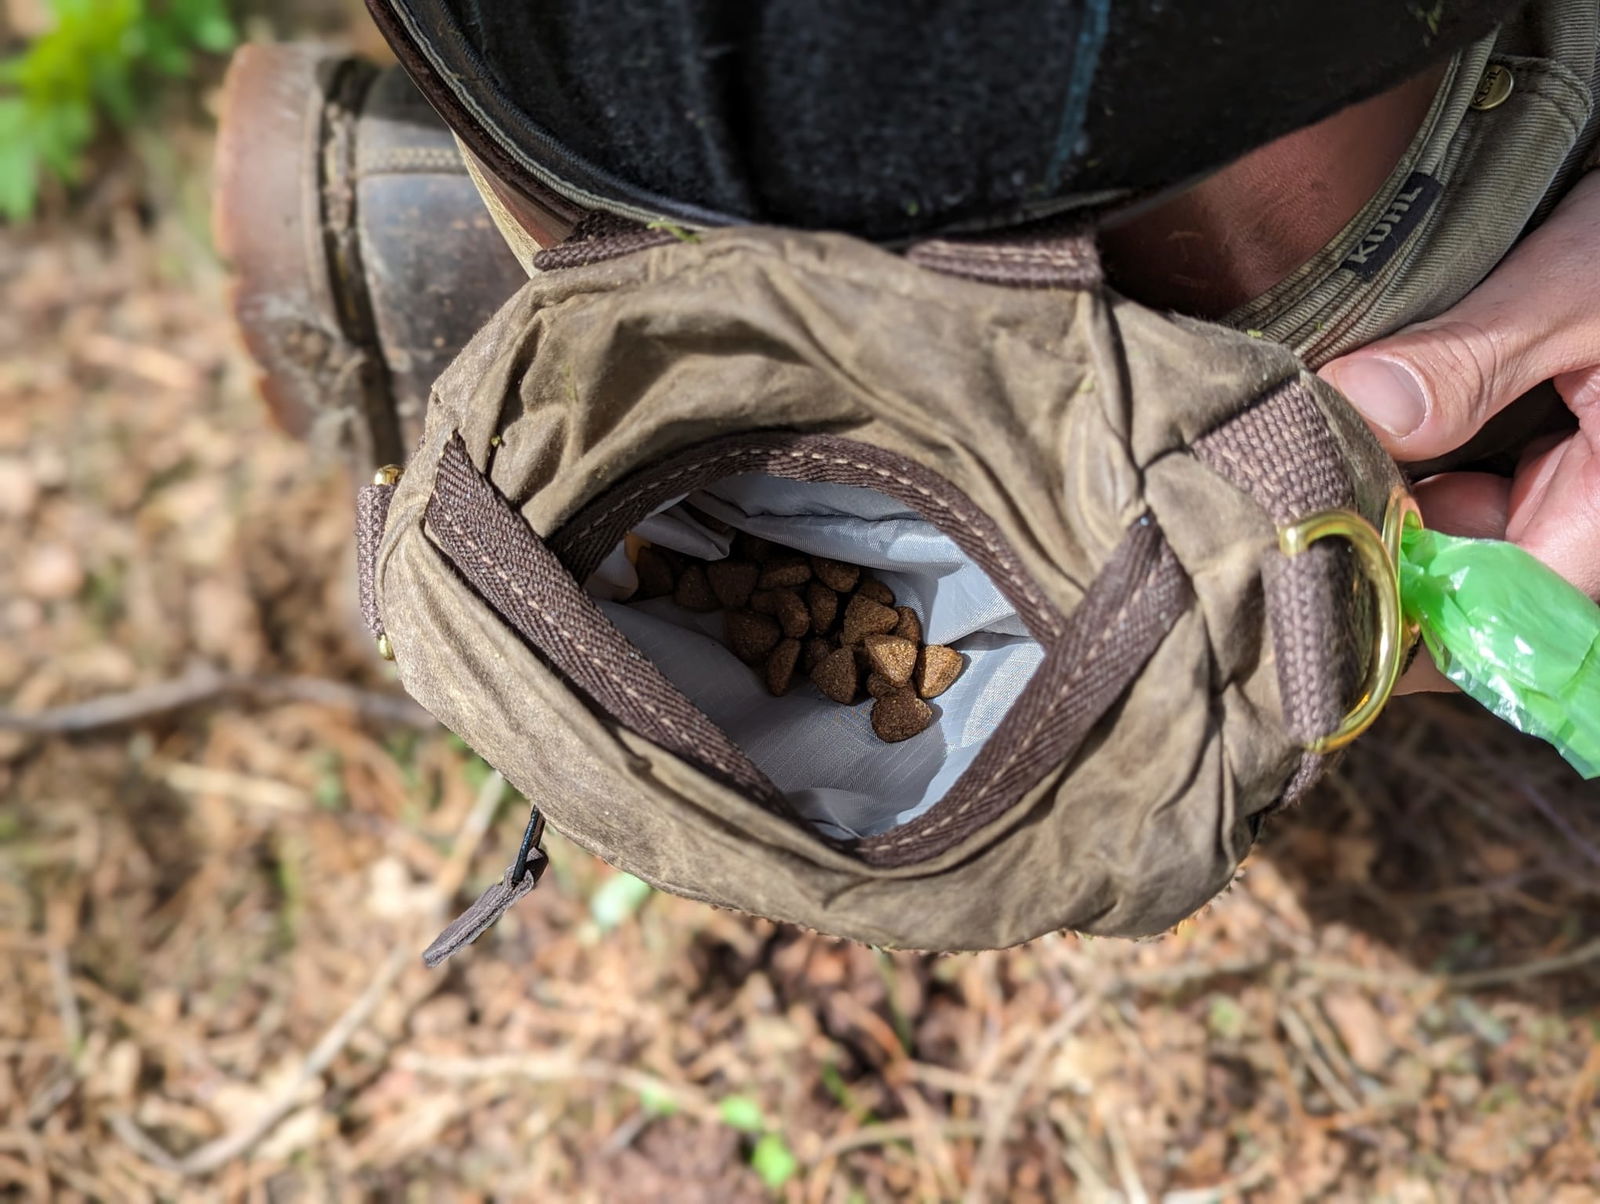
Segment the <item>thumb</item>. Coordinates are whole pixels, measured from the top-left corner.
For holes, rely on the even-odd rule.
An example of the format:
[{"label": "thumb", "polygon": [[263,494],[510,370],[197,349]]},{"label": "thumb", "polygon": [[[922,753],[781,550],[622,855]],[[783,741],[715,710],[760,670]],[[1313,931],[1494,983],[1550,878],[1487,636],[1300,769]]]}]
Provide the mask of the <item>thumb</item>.
[{"label": "thumb", "polygon": [[1450,310],[1325,365],[1319,373],[1348,397],[1391,453],[1400,461],[1429,459],[1460,447],[1494,414],[1533,386],[1560,373],[1600,361],[1600,273],[1594,272],[1594,248],[1600,245],[1600,176],[1581,183],[1543,226],[1522,242],[1481,284]]}]

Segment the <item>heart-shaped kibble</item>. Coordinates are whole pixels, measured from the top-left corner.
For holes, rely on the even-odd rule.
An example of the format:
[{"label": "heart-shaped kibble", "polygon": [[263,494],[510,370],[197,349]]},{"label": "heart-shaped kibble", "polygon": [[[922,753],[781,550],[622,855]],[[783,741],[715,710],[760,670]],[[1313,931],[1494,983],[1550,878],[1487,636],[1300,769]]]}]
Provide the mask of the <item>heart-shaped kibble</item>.
[{"label": "heart-shaped kibble", "polygon": [[639,549],[635,562],[639,583],[638,596],[643,600],[671,595],[674,591],[674,574],[672,565],[659,549],[646,545]]},{"label": "heart-shaped kibble", "polygon": [[781,589],[776,591],[775,608],[774,613],[780,624],[786,637],[799,638],[809,634],[812,622],[809,608],[794,589]]},{"label": "heart-shaped kibble", "polygon": [[808,675],[824,660],[837,649],[837,644],[833,640],[815,636],[805,641],[802,657],[802,666]]},{"label": "heart-shaped kibble", "polygon": [[787,553],[773,556],[763,565],[759,580],[759,588],[766,589],[801,586],[810,580],[812,574],[808,559],[797,554]]},{"label": "heart-shaped kibble", "polygon": [[758,564],[763,564],[774,555],[781,551],[778,547],[766,539],[741,531],[735,536],[734,553],[741,558],[754,561]]},{"label": "heart-shaped kibble", "polygon": [[849,647],[858,644],[868,635],[889,633],[898,625],[899,617],[894,610],[857,594],[850,601],[846,607],[843,622],[841,640],[842,646]]},{"label": "heart-shaped kibble", "polygon": [[891,608],[895,607],[895,596],[890,588],[884,583],[874,578],[867,578],[861,582],[856,591],[857,596],[863,597],[878,603],[883,606]]},{"label": "heart-shaped kibble", "polygon": [[896,606],[896,611],[900,618],[899,623],[891,634],[910,641],[914,644],[921,645],[923,638],[923,630],[921,622],[912,608],[905,606]]},{"label": "heart-shaped kibble", "polygon": [[779,641],[768,657],[766,665],[766,686],[773,696],[782,696],[789,690],[801,651],[801,642],[794,638],[786,638]]},{"label": "heart-shaped kibble", "polygon": [[831,630],[838,614],[839,606],[839,596],[835,591],[820,581],[811,581],[806,587],[806,602],[811,614],[812,629],[819,634],[824,634]]},{"label": "heart-shaped kibble", "polygon": [[848,648],[841,648],[831,653],[812,670],[811,679],[825,696],[836,702],[846,705],[854,704],[858,687],[858,673],[854,651]]},{"label": "heart-shaped kibble", "polygon": [[874,704],[871,715],[873,729],[880,739],[889,743],[904,741],[924,731],[932,722],[933,710],[910,689],[901,688],[879,698]]},{"label": "heart-shaped kibble", "polygon": [[923,699],[930,699],[941,695],[957,680],[964,666],[964,658],[960,652],[942,645],[928,645],[923,648],[919,656],[914,677],[917,692]]},{"label": "heart-shaped kibble", "polygon": [[728,646],[740,660],[755,664],[772,651],[782,637],[778,622],[770,616],[760,615],[748,610],[729,610],[725,616],[725,629]]},{"label": "heart-shaped kibble", "polygon": [[897,685],[874,671],[868,675],[865,685],[867,693],[874,698],[881,698],[904,687]]},{"label": "heart-shaped kibble", "polygon": [[688,610],[701,613],[711,612],[718,608],[717,600],[711,589],[704,564],[694,563],[686,567],[678,579],[673,596],[676,603]]},{"label": "heart-shaped kibble", "polygon": [[856,587],[861,574],[860,567],[835,560],[812,556],[811,565],[818,579],[829,588],[841,593],[848,593]]},{"label": "heart-shaped kibble", "polygon": [[759,567],[754,562],[730,559],[713,562],[707,566],[706,573],[712,591],[720,605],[725,609],[736,609],[748,606],[760,573]]},{"label": "heart-shaped kibble", "polygon": [[916,666],[918,654],[917,646],[908,640],[893,635],[875,634],[864,637],[862,644],[872,670],[897,686],[904,686],[909,682]]}]

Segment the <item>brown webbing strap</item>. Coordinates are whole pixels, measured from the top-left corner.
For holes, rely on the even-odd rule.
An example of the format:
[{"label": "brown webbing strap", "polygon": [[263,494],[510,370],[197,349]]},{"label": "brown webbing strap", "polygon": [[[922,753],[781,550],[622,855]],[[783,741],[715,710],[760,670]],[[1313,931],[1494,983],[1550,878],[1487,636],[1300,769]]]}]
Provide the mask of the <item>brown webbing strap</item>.
[{"label": "brown webbing strap", "polygon": [[579,267],[621,257],[628,254],[673,242],[679,237],[667,228],[649,228],[637,222],[599,211],[593,211],[579,221],[565,241],[540,252],[533,259],[534,267],[540,271],[549,271]]},{"label": "brown webbing strap", "polygon": [[1099,720],[1131,686],[1158,645],[1193,601],[1192,586],[1153,518],[1146,516],[1133,525],[1069,618],[1059,639],[1048,645],[1046,658],[1006,719],[1020,730],[1020,738],[991,738],[949,793],[920,817],[879,836],[860,841],[855,850],[868,864],[880,867],[901,866],[923,860],[951,847],[994,819],[1054,769],[1067,767]]},{"label": "brown webbing strap", "polygon": [[[1293,558],[1273,550],[1267,563],[1264,585],[1278,667],[1278,680],[1287,731],[1305,744],[1335,730],[1355,698],[1366,659],[1365,615],[1351,604],[1356,570],[1350,550],[1341,543],[1328,540]],[[1283,526],[1322,509],[1354,507],[1354,492],[1333,436],[1308,386],[1297,378],[1274,388],[1249,409],[1193,444],[1200,459],[1262,506],[1276,525]],[[1307,754],[1286,796],[1293,798],[1320,773],[1328,758]]]},{"label": "brown webbing strap", "polygon": [[537,846],[545,827],[542,813],[536,805],[531,810],[518,853],[499,881],[484,891],[470,907],[446,927],[421,955],[425,965],[433,969],[474,941],[496,923],[507,910],[536,887],[548,863],[547,854]]},{"label": "brown webbing strap", "polygon": [[394,485],[368,484],[358,492],[356,529],[358,586],[361,609],[368,628],[375,638],[381,638],[385,631],[378,603],[376,580],[376,561],[394,491]]},{"label": "brown webbing strap", "polygon": [[1057,237],[1012,237],[1005,239],[936,239],[917,243],[906,251],[906,258],[917,265],[944,274],[1010,287],[1079,289],[1090,288],[1101,284],[1102,274],[1098,252],[1091,235],[1076,235]]},{"label": "brown webbing strap", "polygon": [[631,730],[690,763],[703,768],[780,813],[792,814],[786,799],[719,727],[698,710],[609,620],[523,519],[474,465],[459,434],[447,443],[439,462],[435,488],[426,509],[427,528],[461,575],[524,639],[600,709]]}]

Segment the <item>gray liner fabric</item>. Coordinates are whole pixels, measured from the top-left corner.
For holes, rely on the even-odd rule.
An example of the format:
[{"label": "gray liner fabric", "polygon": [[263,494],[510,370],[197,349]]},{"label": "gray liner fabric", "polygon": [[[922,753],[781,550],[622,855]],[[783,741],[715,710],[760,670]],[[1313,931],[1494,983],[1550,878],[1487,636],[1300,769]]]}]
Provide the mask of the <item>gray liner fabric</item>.
[{"label": "gray liner fabric", "polygon": [[[936,719],[927,731],[893,746],[878,739],[870,725],[871,699],[848,708],[824,698],[800,673],[788,696],[773,698],[759,674],[733,656],[722,640],[722,614],[694,614],[663,598],[634,604],[613,601],[632,590],[631,567],[618,551],[587,583],[608,617],[667,677],[732,738],[788,798],[794,809],[826,835],[848,838],[876,835],[916,817],[945,795],[993,733],[1044,657],[999,589],[949,538],[903,505],[871,490],[751,474],[732,477],[688,499],[696,508],[731,525],[801,551],[861,565],[887,584],[922,619],[926,642],[947,644],[962,652],[968,663],[955,685],[932,703]],[[701,525],[678,500],[635,528],[640,537],[693,556],[716,560],[726,555],[729,539]]]}]

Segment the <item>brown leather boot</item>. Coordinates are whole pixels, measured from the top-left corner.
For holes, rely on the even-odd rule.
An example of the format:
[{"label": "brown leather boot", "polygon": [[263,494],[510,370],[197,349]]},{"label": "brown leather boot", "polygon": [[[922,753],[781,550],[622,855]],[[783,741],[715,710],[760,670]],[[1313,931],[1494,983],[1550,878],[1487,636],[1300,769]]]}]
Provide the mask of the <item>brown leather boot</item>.
[{"label": "brown leather boot", "polygon": [[451,133],[399,68],[385,69],[319,45],[249,45],[236,52],[224,86],[214,219],[217,244],[235,269],[234,310],[247,347],[261,369],[261,391],[278,423],[293,434],[340,447],[359,468],[401,461],[418,436],[431,383],[474,333],[526,279],[476,191]]}]

